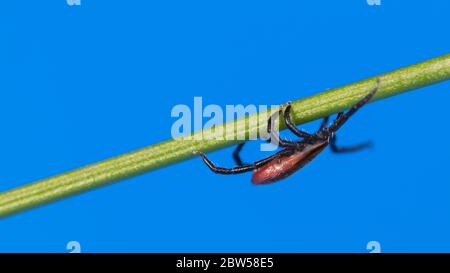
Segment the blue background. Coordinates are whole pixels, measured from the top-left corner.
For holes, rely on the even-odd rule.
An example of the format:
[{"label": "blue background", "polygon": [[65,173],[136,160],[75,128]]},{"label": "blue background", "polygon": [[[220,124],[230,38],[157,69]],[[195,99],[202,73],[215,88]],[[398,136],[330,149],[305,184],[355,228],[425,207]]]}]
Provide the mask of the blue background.
[{"label": "blue background", "polygon": [[[193,96],[203,96],[203,104],[278,104],[372,76],[447,53],[449,49],[449,1],[382,1],[382,6],[369,6],[365,0],[345,1],[100,1],[81,0],[81,6],[68,6],[65,0],[52,1],[5,1],[0,7],[0,165],[0,190],[4,191],[39,179],[168,139],[174,118],[169,115],[175,104],[193,105]],[[383,252],[450,251],[450,184],[448,171],[450,155],[447,121],[450,83],[446,82],[368,105],[339,132],[341,145],[371,139],[376,143],[374,149],[347,155],[334,155],[327,150],[300,172],[282,182],[257,188],[250,183],[250,174],[230,177],[213,175],[198,158],[0,220],[0,252],[67,252],[66,244],[73,240],[80,242],[82,252],[366,252],[366,243],[377,240]],[[231,148],[210,154],[213,161],[231,167]],[[268,155],[258,151],[258,143],[251,143],[242,154],[248,162]],[[312,131],[318,122],[301,126]]]}]

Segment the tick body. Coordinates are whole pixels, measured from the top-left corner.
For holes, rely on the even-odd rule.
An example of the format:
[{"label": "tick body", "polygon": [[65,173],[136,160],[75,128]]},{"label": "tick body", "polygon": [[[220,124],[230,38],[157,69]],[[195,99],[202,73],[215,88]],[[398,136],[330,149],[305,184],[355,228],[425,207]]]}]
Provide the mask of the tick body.
[{"label": "tick body", "polygon": [[251,164],[243,164],[239,155],[244,143],[239,144],[233,154],[237,166],[233,168],[223,168],[215,165],[201,152],[195,152],[200,155],[207,166],[214,172],[220,174],[236,174],[253,171],[252,183],[260,185],[272,183],[288,177],[303,167],[311,161],[329,145],[332,151],[338,153],[356,151],[371,146],[369,142],[363,143],[350,147],[338,147],[336,144],[336,137],[335,133],[349,118],[352,115],[369,101],[371,100],[378,90],[379,86],[379,82],[377,79],[377,86],[354,105],[346,113],[340,112],[330,126],[328,126],[329,117],[324,118],[318,131],[314,134],[310,134],[296,128],[292,122],[290,114],[291,108],[290,102],[284,110],[284,120],[286,127],[296,135],[301,138],[299,141],[290,141],[280,138],[277,132],[272,129],[272,121],[283,111],[276,112],[269,118],[267,128],[271,141],[276,143],[284,149],[267,158],[255,162]]},{"label": "tick body", "polygon": [[291,175],[311,161],[328,145],[327,141],[321,141],[317,143],[306,147],[302,150],[294,151],[288,154],[281,154],[273,159],[262,166],[254,170],[252,178],[252,183],[257,184],[265,184],[272,183],[287,177]]}]

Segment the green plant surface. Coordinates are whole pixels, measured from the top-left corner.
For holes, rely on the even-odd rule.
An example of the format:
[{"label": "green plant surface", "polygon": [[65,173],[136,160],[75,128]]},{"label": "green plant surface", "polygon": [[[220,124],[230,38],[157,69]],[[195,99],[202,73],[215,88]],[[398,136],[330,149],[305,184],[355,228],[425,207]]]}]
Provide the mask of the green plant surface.
[{"label": "green plant surface", "polygon": [[[172,139],[77,169],[38,181],[4,192],[0,193],[0,217],[4,217],[12,214],[86,191],[173,164],[194,157],[193,151],[211,152],[240,142],[237,138],[237,134],[243,134],[247,137],[265,131],[267,117],[275,108],[268,111],[259,113],[232,121],[227,124],[221,124],[192,134],[193,141],[182,138]],[[450,53],[442,56],[367,79],[350,84],[292,102],[292,112],[294,124],[302,124],[347,109],[376,86],[376,79],[380,79],[380,88],[373,101],[403,93],[407,91],[446,80],[450,78]],[[223,128],[231,128],[235,127],[230,131]],[[222,136],[220,140],[216,138]]]}]

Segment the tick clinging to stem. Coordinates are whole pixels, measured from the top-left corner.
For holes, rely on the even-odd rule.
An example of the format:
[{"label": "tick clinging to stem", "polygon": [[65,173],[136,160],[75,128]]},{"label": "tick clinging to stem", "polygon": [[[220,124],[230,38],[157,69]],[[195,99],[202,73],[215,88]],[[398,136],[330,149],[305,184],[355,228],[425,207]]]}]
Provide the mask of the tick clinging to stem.
[{"label": "tick clinging to stem", "polygon": [[252,182],[255,184],[266,184],[278,181],[289,176],[300,169],[312,160],[329,145],[332,151],[338,153],[356,151],[370,146],[369,142],[364,143],[350,147],[338,147],[336,144],[336,137],[335,132],[359,109],[372,99],[378,90],[380,85],[378,78],[377,81],[377,86],[354,105],[346,112],[339,112],[335,120],[328,126],[329,117],[324,118],[318,131],[313,135],[298,129],[292,122],[290,114],[291,108],[290,102],[284,110],[284,121],[288,129],[302,139],[299,141],[290,141],[280,138],[277,132],[272,129],[272,121],[278,117],[282,110],[275,113],[269,118],[267,128],[272,143],[276,143],[284,149],[268,157],[250,164],[243,164],[239,155],[244,143],[239,144],[233,154],[233,156],[238,166],[233,168],[224,168],[215,166],[202,152],[197,152],[209,168],[214,172],[220,174],[236,174],[253,171]]}]

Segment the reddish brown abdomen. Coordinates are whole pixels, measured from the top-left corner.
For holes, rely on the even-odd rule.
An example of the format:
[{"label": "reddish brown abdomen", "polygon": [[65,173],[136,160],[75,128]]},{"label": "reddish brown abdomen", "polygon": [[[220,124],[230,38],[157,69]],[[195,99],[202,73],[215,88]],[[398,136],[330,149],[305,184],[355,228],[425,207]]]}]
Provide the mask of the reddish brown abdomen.
[{"label": "reddish brown abdomen", "polygon": [[257,184],[266,184],[275,182],[289,176],[304,166],[317,156],[328,144],[328,141],[323,141],[306,147],[301,151],[297,151],[292,154],[286,155],[281,155],[275,158],[253,172],[252,183]]}]

